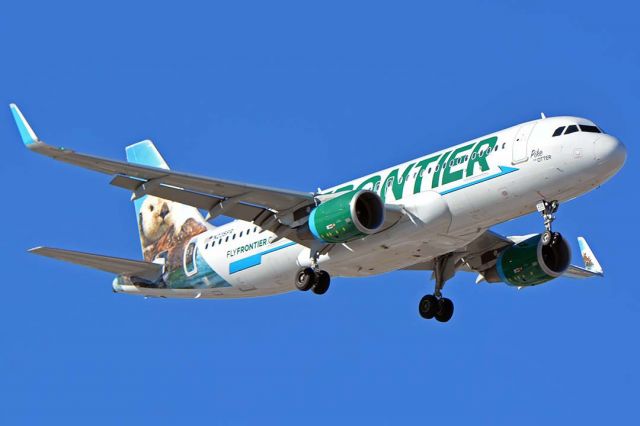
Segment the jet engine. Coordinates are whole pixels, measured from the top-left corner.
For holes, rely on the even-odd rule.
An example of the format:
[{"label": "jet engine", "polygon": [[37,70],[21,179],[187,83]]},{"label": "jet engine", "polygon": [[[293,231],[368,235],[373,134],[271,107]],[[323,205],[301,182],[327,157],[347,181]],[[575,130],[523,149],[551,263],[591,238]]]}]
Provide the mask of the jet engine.
[{"label": "jet engine", "polygon": [[309,216],[308,225],[310,231],[316,239],[330,243],[344,243],[377,232],[381,227],[385,218],[385,209],[383,201],[376,193],[366,190],[350,191],[323,202],[312,210]]},{"label": "jet engine", "polygon": [[569,266],[571,258],[570,248],[560,233],[554,233],[550,244],[544,245],[541,238],[541,233],[505,249],[498,256],[495,265],[482,273],[488,282],[503,282],[509,285],[521,287],[538,285],[544,283],[560,276],[566,271]]}]

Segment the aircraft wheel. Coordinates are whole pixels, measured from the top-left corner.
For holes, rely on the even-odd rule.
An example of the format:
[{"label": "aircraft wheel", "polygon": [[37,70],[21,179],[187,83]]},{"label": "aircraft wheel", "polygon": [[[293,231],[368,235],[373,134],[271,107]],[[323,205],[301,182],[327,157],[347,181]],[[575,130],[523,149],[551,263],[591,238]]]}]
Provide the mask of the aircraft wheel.
[{"label": "aircraft wheel", "polygon": [[426,295],[420,300],[419,307],[419,312],[422,317],[426,319],[432,319],[440,309],[438,299],[433,295]]},{"label": "aircraft wheel", "polygon": [[317,279],[315,284],[312,288],[312,291],[316,294],[321,295],[327,292],[329,288],[330,284],[330,275],[325,271],[319,271],[317,274]]},{"label": "aircraft wheel", "polygon": [[313,287],[317,280],[317,276],[315,272],[312,268],[301,268],[296,275],[295,282],[296,288],[302,291],[307,291]]},{"label": "aircraft wheel", "polygon": [[449,299],[445,298],[441,298],[438,302],[439,308],[438,312],[435,315],[435,319],[440,322],[448,322],[452,316],[454,311],[454,307],[453,302]]}]

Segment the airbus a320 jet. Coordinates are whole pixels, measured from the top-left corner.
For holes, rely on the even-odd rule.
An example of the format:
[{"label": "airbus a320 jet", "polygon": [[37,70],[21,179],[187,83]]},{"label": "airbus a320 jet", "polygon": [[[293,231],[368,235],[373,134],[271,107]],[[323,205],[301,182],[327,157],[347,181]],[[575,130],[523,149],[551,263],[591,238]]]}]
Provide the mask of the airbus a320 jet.
[{"label": "airbus a320 jet", "polygon": [[[551,229],[559,205],[597,188],[620,170],[626,159],[626,147],[615,137],[605,133],[589,119],[567,116],[551,117],[523,123],[318,192],[305,192],[268,187],[172,171],[151,141],[146,140],[126,147],[126,161],[111,160],[45,144],[36,135],[16,105],[10,107],[24,145],[39,154],[113,176],[111,184],[132,192],[144,260],[133,260],[46,247],[33,248],[30,252],[117,274],[112,285],[114,292],[166,298],[234,298],[273,295],[297,290],[323,294],[328,291],[331,277],[363,277],[401,269],[433,272],[434,291],[420,299],[418,312],[423,318],[446,322],[452,318],[454,307],[451,300],[442,296],[445,284],[458,270],[477,273],[476,282],[501,283],[520,288],[534,286],[562,277],[585,278],[603,276],[603,270],[584,239],[577,238],[584,265],[571,265],[571,248],[561,234]],[[502,236],[490,231],[491,226],[537,211],[541,213],[541,232],[523,236]],[[217,228],[210,221],[221,215],[236,219]]]}]

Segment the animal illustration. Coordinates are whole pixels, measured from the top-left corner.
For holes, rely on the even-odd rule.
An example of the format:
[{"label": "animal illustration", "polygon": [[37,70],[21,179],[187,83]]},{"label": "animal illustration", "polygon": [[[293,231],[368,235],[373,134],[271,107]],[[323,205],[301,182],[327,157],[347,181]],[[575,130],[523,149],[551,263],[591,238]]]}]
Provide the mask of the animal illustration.
[{"label": "animal illustration", "polygon": [[139,226],[141,241],[143,248],[145,260],[152,261],[159,253],[168,252],[167,263],[169,267],[178,267],[182,262],[182,257],[184,246],[192,237],[206,231],[207,227],[199,212],[195,208],[153,196],[146,196],[141,204],[139,212]]}]

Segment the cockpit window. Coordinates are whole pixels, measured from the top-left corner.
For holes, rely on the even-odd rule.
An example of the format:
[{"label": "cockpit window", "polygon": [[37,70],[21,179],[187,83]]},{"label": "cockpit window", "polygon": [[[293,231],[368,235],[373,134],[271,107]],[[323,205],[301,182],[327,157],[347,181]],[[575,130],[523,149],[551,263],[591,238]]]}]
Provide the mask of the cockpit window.
[{"label": "cockpit window", "polygon": [[577,125],[571,125],[569,126],[568,126],[564,134],[566,135],[569,134],[576,132],[580,131],[579,130]]},{"label": "cockpit window", "polygon": [[552,136],[555,137],[561,135],[563,131],[565,128],[565,126],[563,126],[558,128],[554,131],[554,132]]},{"label": "cockpit window", "polygon": [[580,130],[584,132],[598,133],[602,133],[601,132],[596,126],[588,125],[580,125]]}]

